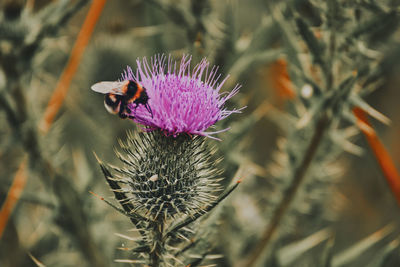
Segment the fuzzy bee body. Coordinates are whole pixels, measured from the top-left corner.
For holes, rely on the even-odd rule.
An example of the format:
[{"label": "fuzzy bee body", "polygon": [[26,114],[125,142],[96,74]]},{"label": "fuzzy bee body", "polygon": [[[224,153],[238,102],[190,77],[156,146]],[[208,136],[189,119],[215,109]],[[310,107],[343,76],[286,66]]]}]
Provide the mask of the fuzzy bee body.
[{"label": "fuzzy bee body", "polygon": [[107,111],[113,114],[117,114],[121,119],[129,118],[133,119],[135,117],[131,115],[132,111],[128,106],[128,104],[135,103],[135,108],[140,104],[144,105],[149,112],[153,117],[152,111],[148,103],[148,96],[145,88],[138,83],[134,81],[130,80],[118,82],[113,82],[105,81],[94,84],[91,88],[94,91],[105,95],[104,104]]}]

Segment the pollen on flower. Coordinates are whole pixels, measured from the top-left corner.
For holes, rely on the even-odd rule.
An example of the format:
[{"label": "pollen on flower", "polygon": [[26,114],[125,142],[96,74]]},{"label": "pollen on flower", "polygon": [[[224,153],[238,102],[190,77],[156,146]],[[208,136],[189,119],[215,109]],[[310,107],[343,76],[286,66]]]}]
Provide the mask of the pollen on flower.
[{"label": "pollen on flower", "polygon": [[183,56],[178,69],[176,62],[169,57],[162,55],[158,55],[150,59],[149,63],[145,57],[143,60],[137,60],[137,70],[135,75],[130,67],[122,74],[122,80],[132,80],[138,82],[144,87],[149,98],[148,103],[152,111],[151,113],[142,105],[137,106],[133,103],[128,105],[132,113],[132,117],[135,122],[145,126],[144,131],[161,130],[167,135],[177,136],[182,133],[200,135],[216,139],[213,134],[229,130],[227,129],[211,132],[206,130],[218,121],[223,119],[234,113],[239,113],[242,109],[226,110],[225,105],[226,101],[235,95],[239,90],[240,86],[236,85],[231,92],[220,92],[221,88],[229,76],[220,81],[221,76],[218,72],[218,66],[211,67],[208,61],[204,59],[191,70],[190,66],[191,60],[191,56]]}]

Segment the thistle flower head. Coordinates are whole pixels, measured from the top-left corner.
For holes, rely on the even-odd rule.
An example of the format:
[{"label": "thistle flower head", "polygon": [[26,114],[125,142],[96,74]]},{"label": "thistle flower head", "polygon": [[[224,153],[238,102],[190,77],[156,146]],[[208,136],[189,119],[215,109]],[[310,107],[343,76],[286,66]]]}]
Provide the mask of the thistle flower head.
[{"label": "thistle flower head", "polygon": [[[108,165],[114,170],[111,172],[101,163],[102,170],[116,198],[141,234],[140,250],[149,254],[148,258],[151,266],[159,266],[159,262],[168,263],[168,258],[181,263],[169,249],[186,240],[195,233],[186,226],[207,213],[233,191],[233,187],[218,195],[222,188],[219,182],[221,172],[217,168],[217,162],[213,155],[215,150],[209,148],[205,141],[207,137],[216,138],[212,135],[221,131],[206,131],[217,122],[240,110],[228,110],[224,107],[227,100],[238,92],[238,84],[230,93],[221,93],[220,91],[227,78],[220,82],[216,67],[209,68],[209,63],[204,59],[191,70],[190,66],[191,58],[184,55],[178,69],[176,62],[164,56],[155,56],[149,62],[145,59],[137,61],[137,70],[135,75],[130,67],[123,73],[121,82],[104,82],[94,85],[93,90],[107,94],[105,104],[110,105],[111,111],[118,111],[118,115],[144,125],[144,132],[129,133],[126,142],[120,142],[121,150],[115,152],[124,165],[120,167]],[[110,84],[119,89],[123,86],[121,91],[109,91]],[[164,228],[170,225],[164,234]]]},{"label": "thistle flower head", "polygon": [[213,134],[224,131],[225,130],[210,132],[206,131],[210,126],[234,113],[240,112],[240,110],[227,110],[224,106],[227,100],[234,96],[238,91],[240,86],[236,85],[232,91],[228,93],[221,93],[220,90],[228,77],[219,82],[221,75],[217,72],[218,68],[214,66],[210,70],[208,61],[204,59],[191,70],[190,66],[191,62],[191,57],[187,56],[183,56],[178,69],[176,63],[169,56],[168,60],[164,55],[152,57],[149,63],[145,57],[142,61],[137,60],[137,70],[135,75],[130,67],[122,74],[122,80],[132,80],[142,85],[145,89],[148,96],[148,104],[151,108],[151,112],[143,105],[137,106],[133,103],[128,106],[132,111],[133,119],[136,122],[146,126],[145,130],[150,131],[157,129],[161,130],[167,135],[171,135],[175,137],[183,133],[199,135],[205,136],[213,138]]}]

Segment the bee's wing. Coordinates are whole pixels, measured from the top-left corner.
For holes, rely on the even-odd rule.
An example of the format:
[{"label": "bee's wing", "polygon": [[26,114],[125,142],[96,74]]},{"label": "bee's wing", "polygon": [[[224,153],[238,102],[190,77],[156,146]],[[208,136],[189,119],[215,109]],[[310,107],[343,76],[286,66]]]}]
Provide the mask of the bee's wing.
[{"label": "bee's wing", "polygon": [[125,82],[116,82],[108,81],[104,81],[95,84],[91,86],[91,89],[96,92],[104,94],[111,93],[121,95],[123,95],[122,89],[125,84]]}]

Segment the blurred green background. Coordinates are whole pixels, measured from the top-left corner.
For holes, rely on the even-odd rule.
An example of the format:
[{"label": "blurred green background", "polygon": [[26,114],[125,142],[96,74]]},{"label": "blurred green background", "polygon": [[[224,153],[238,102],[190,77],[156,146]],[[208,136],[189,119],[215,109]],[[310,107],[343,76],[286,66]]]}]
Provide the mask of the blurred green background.
[{"label": "blurred green background", "polygon": [[[281,77],[272,68],[278,58],[286,58],[290,76],[298,74],[293,69],[285,35],[272,17],[273,7],[281,7],[288,27],[296,17],[303,18],[311,30],[320,31],[327,48],[331,29],[327,22],[329,14],[325,1],[286,1],[293,13],[285,10],[284,4],[277,1],[250,0],[168,1],[115,0],[107,2],[73,79],[66,98],[48,134],[44,136],[39,131],[35,132],[37,144],[29,142],[30,130],[37,128],[48,101],[67,62],[72,47],[89,8],[89,3],[71,13],[71,17],[46,32],[46,36],[33,50],[21,50],[20,46],[41,23],[49,22],[61,8],[46,14],[41,12],[63,1],[28,0],[1,0],[0,5],[0,92],[4,98],[0,104],[0,204],[4,202],[18,167],[26,155],[30,155],[27,184],[8,222],[0,241],[0,266],[36,266],[29,254],[47,266],[96,266],[101,262],[103,266],[124,265],[113,260],[128,257],[130,253],[116,249],[129,244],[114,233],[126,234],[131,227],[129,221],[88,192],[92,191],[107,198],[111,196],[94,156],[94,151],[103,161],[117,163],[114,151],[119,138],[125,138],[127,130],[139,130],[132,122],[107,113],[103,105],[103,97],[90,90],[90,86],[98,81],[118,79],[128,64],[135,70],[137,58],[150,57],[156,54],[170,54],[178,60],[183,53],[192,55],[195,63],[205,56],[213,64],[218,65],[223,76],[232,74],[223,90],[231,90],[236,83],[242,84],[241,92],[230,101],[229,107],[248,106],[243,112],[217,124],[218,130],[231,125],[231,130],[220,135],[222,142],[209,140],[224,158],[221,167],[228,182],[235,178],[243,178],[242,185],[219,207],[220,229],[211,244],[225,257],[214,262],[218,266],[235,266],[250,255],[271,217],[271,213],[284,192],[285,180],[276,179],[271,164],[277,160],[275,156],[280,140],[289,134],[278,124],[285,123],[282,114],[293,116],[300,108],[311,109],[313,104],[299,98],[283,101],[273,81]],[[321,266],[320,255],[333,255],[332,266],[366,266],[383,255],[377,266],[400,266],[399,243],[400,208],[364,136],[360,133],[351,141],[364,149],[362,155],[353,155],[340,149],[329,161],[329,170],[324,165],[320,174],[328,177],[319,185],[317,181],[304,185],[305,205],[301,195],[294,201],[300,206],[288,213],[280,223],[279,230],[259,266]],[[363,99],[392,121],[389,126],[372,119],[372,124],[398,169],[400,156],[399,72],[400,68],[399,1],[333,1],[341,7],[344,14],[336,20],[356,27],[382,14],[373,9],[380,5],[383,11],[394,18],[390,23],[393,29],[385,36],[373,36],[373,27],[353,43],[351,48],[335,53],[336,63],[332,68],[338,73],[343,70],[350,74],[352,64],[364,64],[349,52],[346,62],[340,55],[362,44],[380,55],[372,59],[371,69],[379,69],[380,82]],[[329,229],[329,234],[309,248],[304,244],[299,244],[300,256],[287,247],[295,242],[302,240],[323,229]],[[294,34],[292,38],[301,50],[300,59],[306,65],[316,66],[302,38]],[[14,125],[9,118],[4,101],[10,103],[16,114],[25,115]],[[342,41],[351,28],[336,28],[337,41]],[[378,233],[365,243],[359,242],[391,223],[394,228]],[[10,57],[15,63],[16,75],[11,77],[4,70],[11,66]],[[301,82],[293,78],[295,91],[301,89]],[[79,2],[75,0],[65,5],[70,7]],[[376,32],[384,34],[385,25]],[[347,64],[350,71],[339,69]],[[359,244],[359,251],[349,251]],[[56,181],[59,175],[63,177],[61,182]],[[341,122],[344,128],[350,122]],[[311,138],[305,132],[305,141]]]}]

